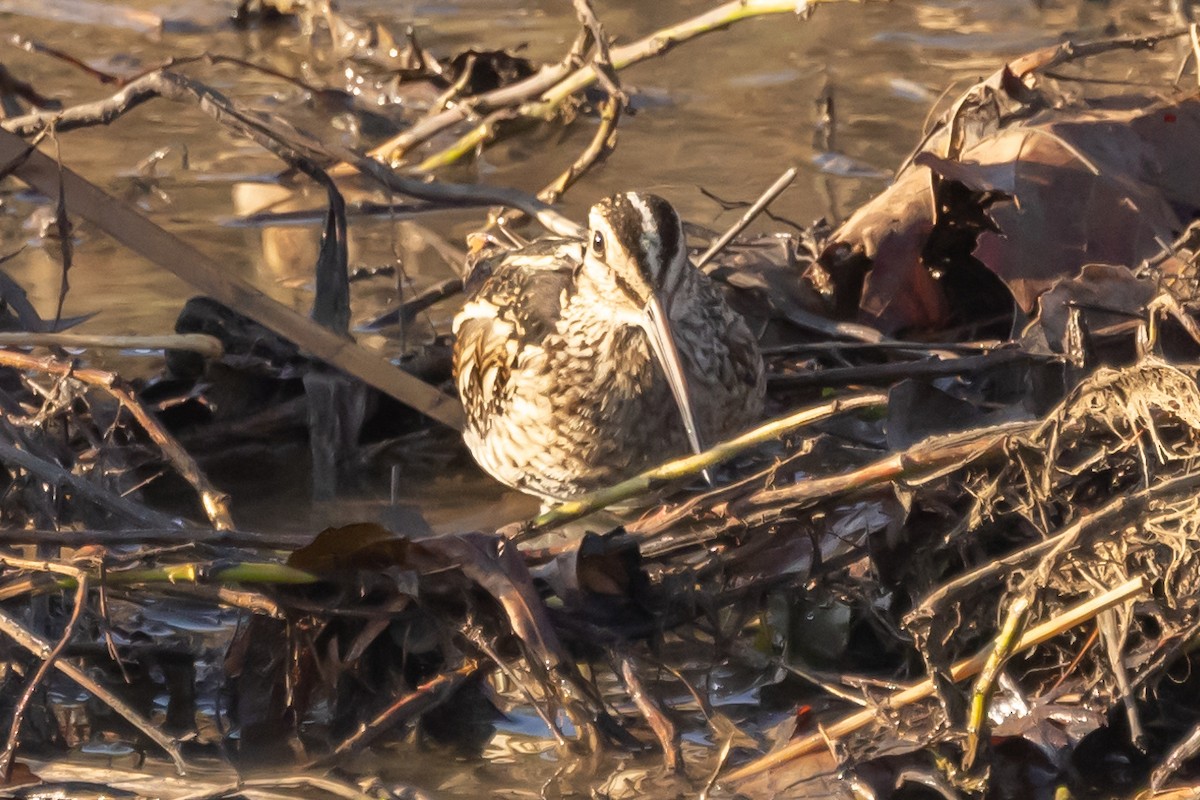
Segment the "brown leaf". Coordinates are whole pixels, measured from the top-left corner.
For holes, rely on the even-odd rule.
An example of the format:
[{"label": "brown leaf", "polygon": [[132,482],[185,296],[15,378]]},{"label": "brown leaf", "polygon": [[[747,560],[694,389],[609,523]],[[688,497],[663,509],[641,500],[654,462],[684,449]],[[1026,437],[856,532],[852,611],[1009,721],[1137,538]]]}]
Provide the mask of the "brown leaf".
[{"label": "brown leaf", "polygon": [[359,523],[324,530],[308,545],[293,552],[286,561],[289,566],[319,575],[355,569],[384,569],[390,566],[402,565],[405,561],[409,544],[408,540],[395,534],[379,525],[371,523]]},{"label": "brown leaf", "polygon": [[1193,99],[1177,104],[1154,105],[1144,109],[1092,112],[1065,116],[1051,111],[969,147],[958,162],[949,162],[926,153],[917,159],[940,175],[979,191],[1000,191],[1009,198],[986,209],[999,231],[981,231],[973,254],[1004,281],[1023,310],[1031,311],[1039,295],[1060,278],[1077,275],[1084,264],[1132,265],[1161,249],[1161,243],[1173,240],[1183,226],[1176,210],[1200,210],[1200,164],[1195,156],[1195,143],[1200,140],[1200,103]]},{"label": "brown leaf", "polygon": [[[839,247],[846,248],[871,260],[870,270],[863,278],[857,304],[863,320],[888,332],[911,327],[935,328],[943,326],[949,318],[949,309],[944,295],[923,264],[922,252],[934,225],[933,204],[930,173],[924,169],[908,169],[882,194],[858,209],[832,236],[826,257]],[[846,308],[855,299],[843,297],[848,292],[858,292],[855,276],[831,266],[839,308]],[[839,260],[849,262],[844,254]]]},{"label": "brown leaf", "polygon": [[19,761],[14,761],[7,780],[1,784],[8,788],[12,788],[20,786],[29,786],[43,782],[41,777],[34,773],[26,763]]},{"label": "brown leaf", "polygon": [[1200,141],[1200,100],[1191,96],[1170,102],[1133,97],[1113,98],[1102,105],[1048,110],[965,143],[957,159],[936,155],[934,146],[919,154],[889,189],[862,207],[836,232],[822,260],[851,251],[870,259],[858,304],[860,316],[888,332],[916,328],[934,328],[946,323],[951,307],[944,288],[932,278],[925,260],[936,238],[964,220],[938,218],[955,212],[954,208],[935,209],[935,187],[958,183],[979,194],[978,211],[996,228],[979,225],[972,255],[1002,280],[1021,309],[1031,312],[1039,296],[1062,277],[1075,277],[1086,264],[1133,265],[1162,249],[1200,209],[1200,159],[1196,158],[1196,142]]}]

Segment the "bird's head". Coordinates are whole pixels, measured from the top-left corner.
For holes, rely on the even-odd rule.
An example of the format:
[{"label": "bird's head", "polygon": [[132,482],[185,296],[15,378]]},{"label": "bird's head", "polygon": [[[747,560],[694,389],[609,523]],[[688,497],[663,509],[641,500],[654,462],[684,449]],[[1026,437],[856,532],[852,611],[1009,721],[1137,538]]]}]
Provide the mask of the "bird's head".
[{"label": "bird's head", "polygon": [[629,192],[610,196],[591,208],[582,270],[599,290],[612,295],[606,300],[614,310],[614,322],[635,325],[643,329],[668,381],[680,411],[693,450],[698,453],[702,448],[686,378],[671,326],[671,313],[688,271],[694,269],[689,263],[681,219],[668,202],[655,195]]},{"label": "bird's head", "polygon": [[641,310],[656,297],[668,311],[688,265],[682,222],[670,203],[655,195],[630,192],[611,196],[594,205],[589,214],[589,228],[585,244],[584,267],[597,282],[614,290],[621,297],[609,299],[624,301]]}]

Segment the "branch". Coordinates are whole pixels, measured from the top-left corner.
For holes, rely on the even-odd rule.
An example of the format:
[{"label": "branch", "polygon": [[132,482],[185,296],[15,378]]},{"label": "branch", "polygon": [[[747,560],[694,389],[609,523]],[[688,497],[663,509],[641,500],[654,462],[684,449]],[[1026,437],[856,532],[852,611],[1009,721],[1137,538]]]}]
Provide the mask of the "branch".
[{"label": "branch", "polygon": [[148,528],[179,528],[183,525],[182,521],[135,503],[73,473],[57,464],[47,461],[7,443],[0,442],[0,463],[21,469],[54,486],[63,487],[80,499],[86,500],[124,519]]},{"label": "branch", "polygon": [[[31,371],[71,378],[109,393],[138,423],[180,475],[193,486],[210,521],[217,530],[228,530],[234,527],[228,508],[228,495],[216,489],[208,480],[196,461],[179,443],[142,405],[127,388],[123,387],[117,375],[99,370],[77,368],[72,364],[50,358],[39,358],[7,350],[0,350],[0,365],[24,371]],[[144,520],[156,524],[152,518]]]},{"label": "branch", "polygon": [[[270,298],[250,282],[240,278],[184,240],[163,229],[126,204],[69,170],[64,168],[64,186],[71,209],[109,235],[182,278],[203,293],[249,317],[308,351],[316,358],[333,365],[449,427],[461,429],[463,415],[457,400],[394,366],[387,358],[357,345],[353,340],[332,333],[289,307]],[[40,151],[28,152],[23,139],[0,131],[0,163],[11,160],[20,162],[14,167],[16,176],[51,198],[57,191],[57,165]]]},{"label": "branch", "polygon": [[740,233],[780,194],[793,182],[798,172],[797,168],[793,167],[785,171],[751,206],[738,221],[713,242],[710,246],[695,262],[696,268],[701,269],[734,238]]},{"label": "branch", "polygon": [[221,340],[206,334],[123,335],[79,334],[17,331],[15,332],[0,332],[0,347],[49,347],[97,349],[144,350],[184,350],[194,352],[210,359],[219,359],[225,354]]},{"label": "branch", "polygon": [[[568,58],[559,64],[544,68],[535,75],[500,89],[485,93],[420,121],[403,133],[373,148],[367,155],[398,167],[408,152],[445,130],[475,117],[516,106],[519,116],[543,118],[550,116],[565,99],[598,81],[600,76],[592,64],[572,69],[572,59]],[[783,13],[805,14],[818,4],[851,0],[734,0],[679,24],[662,29],[633,43],[610,49],[609,58],[613,70],[619,70],[664,53],[678,44],[728,26],[743,19]],[[466,135],[478,142],[484,141],[482,125]],[[352,165],[338,165],[344,170]]]},{"label": "branch", "polygon": [[35,135],[53,124],[58,134],[82,127],[109,124],[143,103],[157,97],[194,105],[222,124],[254,141],[291,164],[304,158],[316,162],[336,160],[349,164],[360,173],[396,193],[448,205],[461,203],[506,205],[520,208],[553,232],[565,236],[578,235],[580,227],[546,205],[522,192],[502,187],[435,182],[401,176],[379,162],[332,143],[323,143],[305,132],[286,126],[279,121],[238,107],[222,94],[184,75],[161,69],[141,77],[106,99],[69,108],[59,112],[40,112],[0,121],[0,128],[20,136]]},{"label": "branch", "polygon": [[13,711],[8,738],[4,749],[0,756],[0,774],[7,783],[12,778],[11,771],[14,756],[20,740],[20,731],[25,712],[37,689],[72,639],[86,603],[89,589],[88,575],[85,571],[62,565],[45,564],[43,568],[75,576],[76,588],[72,612],[58,642],[41,663],[26,685]]}]

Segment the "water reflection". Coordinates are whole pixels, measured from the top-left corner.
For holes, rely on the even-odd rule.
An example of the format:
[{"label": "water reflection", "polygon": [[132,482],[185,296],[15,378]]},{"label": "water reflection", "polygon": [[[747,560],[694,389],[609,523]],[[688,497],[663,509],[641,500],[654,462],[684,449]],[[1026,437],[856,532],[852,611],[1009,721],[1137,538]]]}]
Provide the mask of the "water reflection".
[{"label": "water reflection", "polygon": [[[1099,36],[1114,23],[1127,28],[1162,23],[1166,12],[1156,5],[1132,2],[1039,4],[1007,0],[1000,2],[930,2],[825,6],[808,22],[780,17],[746,23],[684,46],[666,57],[633,67],[623,77],[630,90],[645,97],[642,112],[623,121],[621,145],[607,164],[569,193],[565,206],[578,217],[599,196],[631,186],[666,193],[688,218],[718,227],[729,217],[695,188],[702,186],[725,198],[750,199],[788,165],[800,165],[803,177],[775,206],[777,213],[802,221],[829,214],[833,205],[851,208],[876,191],[919,134],[925,110],[894,104],[895,98],[926,105],[944,86],[991,68],[1004,56],[1055,41],[1063,34]],[[235,175],[273,175],[279,163],[246,142],[237,141],[192,109],[157,101],[107,130],[74,133],[64,140],[64,158],[104,184],[167,144],[188,148],[191,170],[175,168],[145,205],[163,222],[186,233],[275,296],[304,305],[314,259],[317,223],[307,231],[270,227],[247,233],[213,224],[264,207],[300,207],[320,199],[273,183],[244,183]],[[130,29],[12,16],[8,26],[47,43],[94,58],[97,66],[128,74],[175,55],[209,51],[236,54],[293,74],[303,74],[321,61],[306,37],[291,29],[240,32],[217,25],[207,2],[174,3],[168,15],[177,21],[196,20],[191,30],[179,24],[154,37]],[[524,48],[532,58],[557,59],[577,30],[569,3],[527,2],[498,13],[493,3],[472,0],[432,3],[359,0],[343,4],[344,12],[400,29],[411,21],[424,45],[441,56],[466,46]],[[68,301],[69,314],[104,309],[86,328],[109,332],[165,330],[187,290],[154,268],[89,238],[79,250],[79,289]],[[192,73],[252,106],[296,119],[324,137],[359,143],[360,129],[345,112],[297,103],[297,90],[265,76],[228,67],[193,68]],[[490,151],[485,159],[487,181],[535,190],[560,170],[591,135],[592,123],[585,119],[564,134],[525,140]],[[451,274],[445,263],[409,251],[407,233],[352,227],[353,260],[371,265],[407,260],[406,273],[415,290]],[[650,4],[632,0],[600,3],[607,29],[626,41],[708,7],[697,0]],[[6,62],[43,91],[69,104],[105,95],[106,89],[46,58],[12,51]],[[856,168],[833,168],[835,197],[828,197],[825,184],[831,161],[812,150],[813,102],[828,83],[837,105],[839,157]],[[33,247],[10,265],[16,275],[34,285],[37,302],[49,302],[55,265]],[[439,233],[453,239],[463,232],[433,218]],[[149,0],[122,4],[137,10],[161,10]],[[19,233],[4,230],[3,247],[18,243]]]}]

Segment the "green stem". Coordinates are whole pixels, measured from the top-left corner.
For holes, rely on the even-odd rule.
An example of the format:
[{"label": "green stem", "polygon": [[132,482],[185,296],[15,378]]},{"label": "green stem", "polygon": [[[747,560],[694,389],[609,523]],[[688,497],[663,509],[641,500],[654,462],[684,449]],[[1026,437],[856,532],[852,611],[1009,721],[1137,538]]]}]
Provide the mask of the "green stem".
[{"label": "green stem", "polygon": [[885,406],[887,402],[887,393],[874,392],[844,397],[821,405],[808,407],[775,419],[700,453],[672,460],[612,486],[557,505],[522,526],[512,538],[518,541],[625,500],[644,495],[667,483],[697,475],[752,448],[798,429],[846,411]]},{"label": "green stem", "polygon": [[494,120],[490,117],[462,136],[448,147],[429,156],[416,167],[418,172],[429,172],[454,163],[475,151],[476,148],[494,138],[495,130]]},{"label": "green stem", "polygon": [[969,773],[973,768],[978,752],[981,735],[988,721],[987,712],[1001,670],[1013,653],[1021,637],[1025,632],[1031,604],[1028,595],[1016,598],[1009,607],[1003,626],[986,661],[973,686],[967,725],[967,740],[963,757],[963,770]]},{"label": "green stem", "polygon": [[[186,563],[125,570],[109,570],[105,572],[103,581],[105,585],[119,586],[162,583],[175,584],[208,584],[253,583],[283,585],[301,585],[315,583],[319,578],[307,572],[274,562],[245,562],[215,569],[201,563]],[[63,589],[75,589],[76,579],[65,574],[54,579],[54,584]],[[93,580],[99,581],[99,573],[89,573]]]}]

